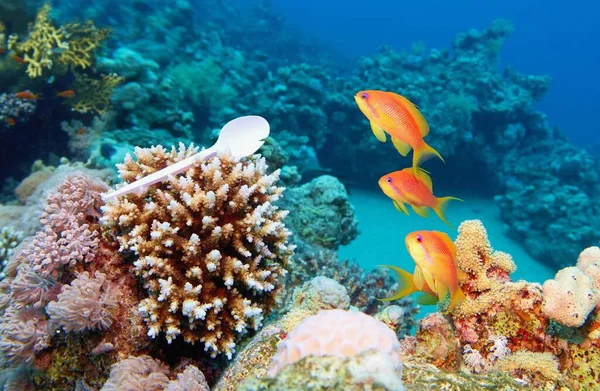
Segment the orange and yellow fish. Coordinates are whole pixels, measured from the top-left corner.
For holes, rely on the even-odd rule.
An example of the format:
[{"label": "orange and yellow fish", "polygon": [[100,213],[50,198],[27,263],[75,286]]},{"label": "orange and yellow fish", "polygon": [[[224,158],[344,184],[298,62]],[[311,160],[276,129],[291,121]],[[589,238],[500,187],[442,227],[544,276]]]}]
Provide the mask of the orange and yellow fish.
[{"label": "orange and yellow fish", "polygon": [[36,100],[40,98],[39,94],[34,94],[30,92],[26,91],[21,91],[23,92],[18,92],[14,95],[19,99],[24,100]]},{"label": "orange and yellow fish", "polygon": [[381,300],[389,301],[398,299],[417,291],[423,292],[427,295],[436,297],[442,302],[450,292],[450,302],[447,311],[452,311],[455,307],[464,301],[466,297],[460,288],[458,281],[465,274],[456,265],[456,247],[446,233],[435,231],[417,231],[408,234],[405,239],[406,246],[416,265],[414,275],[393,266],[384,266],[396,271],[398,278],[398,289],[393,296]]},{"label": "orange and yellow fish", "polygon": [[413,170],[417,176],[417,166],[429,158],[435,156],[444,161],[441,155],[424,141],[424,137],[429,134],[429,125],[415,105],[403,96],[390,92],[375,90],[365,90],[357,93],[354,98],[362,112],[370,122],[371,128],[377,139],[382,142],[386,141],[385,133],[389,134],[395,147],[402,156],[407,156],[411,149],[413,149]]},{"label": "orange and yellow fish", "polygon": [[26,64],[26,61],[21,57],[16,54],[13,54],[12,57],[13,60],[19,64],[24,65],[22,64]]},{"label": "orange and yellow fish", "polygon": [[75,96],[75,91],[73,90],[66,90],[64,91],[59,92],[55,95],[58,97],[67,98],[71,98]]},{"label": "orange and yellow fish", "polygon": [[461,199],[449,196],[437,198],[433,195],[432,180],[425,170],[417,167],[417,175],[415,176],[412,169],[407,168],[402,170],[393,172],[383,176],[379,179],[378,183],[384,194],[393,200],[395,208],[407,215],[409,214],[405,204],[409,204],[416,213],[423,217],[428,217],[430,207],[436,214],[443,222],[452,227],[445,217],[445,208],[450,200],[462,201]]}]

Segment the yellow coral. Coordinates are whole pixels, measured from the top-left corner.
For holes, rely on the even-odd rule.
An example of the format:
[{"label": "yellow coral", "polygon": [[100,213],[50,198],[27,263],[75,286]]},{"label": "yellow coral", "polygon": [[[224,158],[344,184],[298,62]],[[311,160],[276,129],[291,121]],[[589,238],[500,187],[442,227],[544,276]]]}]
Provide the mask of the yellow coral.
[{"label": "yellow coral", "polygon": [[27,74],[32,78],[41,76],[44,69],[52,69],[55,62],[66,65],[85,68],[91,65],[93,61],[92,53],[109,34],[110,30],[106,29],[96,29],[90,21],[82,26],[78,24],[71,24],[61,27],[53,26],[49,15],[52,7],[48,4],[44,4],[40,9],[25,41],[19,43],[16,35],[9,36],[9,48],[21,56],[27,65]]},{"label": "yellow coral", "polygon": [[[202,342],[213,357],[221,352],[231,358],[238,339],[249,331],[258,329],[264,317],[274,305],[280,282],[294,247],[286,243],[290,233],[282,222],[287,213],[273,205],[284,189],[276,186],[278,171],[267,176],[265,159],[250,158],[241,160],[224,154],[203,162],[198,162],[184,173],[148,188],[140,194],[130,194],[103,207],[104,213],[103,221],[114,230],[122,250],[135,253],[134,271],[147,291],[147,297],[140,302],[139,310],[149,327],[149,336],[155,338],[163,333],[169,343],[180,335],[188,343]],[[121,178],[126,182],[131,182],[198,153],[198,147],[180,145],[179,149],[173,147],[170,152],[159,146],[147,149],[136,148],[136,162],[129,155],[123,164],[118,166]]]},{"label": "yellow coral", "polygon": [[480,220],[465,220],[459,227],[458,231],[459,233],[455,243],[457,250],[456,257],[457,267],[469,274],[459,282],[463,283],[468,279],[471,283],[469,291],[481,292],[491,289],[501,283],[502,279],[506,280],[508,276],[516,270],[516,266],[509,254],[493,250],[490,243],[487,235],[487,231]]},{"label": "yellow coral", "polygon": [[68,31],[68,49],[58,55],[58,61],[64,64],[68,64],[85,69],[91,65],[93,61],[93,53],[98,46],[106,39],[111,32],[108,28],[99,29],[94,26],[91,20],[82,25],[75,23],[66,25],[64,30]]},{"label": "yellow coral", "polygon": [[104,75],[99,79],[94,79],[84,74],[76,74],[75,81],[73,89],[76,91],[76,95],[72,98],[68,100],[68,104],[72,106],[72,110],[83,113],[93,113],[102,114],[106,112],[110,104],[110,98],[113,91],[125,79],[115,74]]},{"label": "yellow coral", "polygon": [[509,372],[514,376],[527,379],[529,383],[538,387],[548,382],[555,382],[561,378],[558,366],[558,360],[550,353],[540,353],[524,351],[518,351],[505,357],[496,363],[495,368],[500,370]]}]

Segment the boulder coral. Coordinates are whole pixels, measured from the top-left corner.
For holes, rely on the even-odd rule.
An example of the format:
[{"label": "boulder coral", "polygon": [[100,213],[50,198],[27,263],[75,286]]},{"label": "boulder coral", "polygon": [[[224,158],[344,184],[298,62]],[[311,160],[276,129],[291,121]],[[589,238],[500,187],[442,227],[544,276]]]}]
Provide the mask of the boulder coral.
[{"label": "boulder coral", "polygon": [[[188,343],[201,342],[212,357],[222,352],[230,359],[241,336],[260,327],[265,316],[273,307],[294,246],[288,243],[289,232],[282,221],[288,213],[274,205],[285,189],[276,186],[279,170],[267,176],[264,159],[255,157],[241,159],[222,154],[203,162],[199,162],[182,174],[145,189],[139,194],[131,194],[104,205],[102,221],[119,242],[121,252],[131,254],[135,272],[147,294],[138,307],[149,328],[148,335],[153,338],[163,337],[170,343],[180,335]],[[118,165],[119,175],[127,184],[197,153],[198,147],[181,145],[169,151],[160,146],[135,150],[136,161],[128,155],[123,164]]]}]

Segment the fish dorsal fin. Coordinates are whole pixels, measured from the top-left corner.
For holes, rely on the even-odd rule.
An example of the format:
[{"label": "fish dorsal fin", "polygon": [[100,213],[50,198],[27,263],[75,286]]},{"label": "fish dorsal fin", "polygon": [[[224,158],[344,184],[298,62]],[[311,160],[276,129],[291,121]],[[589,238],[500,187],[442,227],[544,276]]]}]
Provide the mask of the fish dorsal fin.
[{"label": "fish dorsal fin", "polygon": [[429,191],[433,193],[432,183],[432,179],[431,178],[426,171],[422,169],[419,167],[417,171],[417,178],[422,181],[425,185],[429,190]]},{"label": "fish dorsal fin", "polygon": [[429,271],[422,268],[421,269],[423,276],[424,277],[428,287],[432,290],[430,291],[436,292],[437,290],[434,278],[433,277]]},{"label": "fish dorsal fin", "polygon": [[413,277],[416,288],[420,291],[422,291],[426,283],[422,270],[417,264],[415,267]]},{"label": "fish dorsal fin", "polygon": [[448,249],[449,250],[451,255],[454,262],[456,262],[456,247],[454,243],[446,233],[440,232],[439,235],[440,240],[441,240]]},{"label": "fish dorsal fin", "polygon": [[429,210],[427,207],[423,207],[412,205],[412,209],[419,215],[426,218],[427,217],[429,216]]},{"label": "fish dorsal fin", "polygon": [[407,215],[409,215],[409,213],[404,203],[394,200],[393,203],[396,209],[401,212]]},{"label": "fish dorsal fin", "polygon": [[424,137],[429,134],[429,126],[426,120],[419,110],[417,106],[405,97],[399,96],[405,104],[404,106],[409,110],[412,116],[417,123],[420,130],[421,136]]},{"label": "fish dorsal fin", "polygon": [[373,122],[370,122],[371,128],[373,133],[377,139],[381,142],[386,142],[387,140],[384,130],[377,125]]},{"label": "fish dorsal fin", "polygon": [[392,137],[392,142],[394,146],[402,156],[406,157],[409,153],[411,149],[411,147],[406,143],[396,138]]}]

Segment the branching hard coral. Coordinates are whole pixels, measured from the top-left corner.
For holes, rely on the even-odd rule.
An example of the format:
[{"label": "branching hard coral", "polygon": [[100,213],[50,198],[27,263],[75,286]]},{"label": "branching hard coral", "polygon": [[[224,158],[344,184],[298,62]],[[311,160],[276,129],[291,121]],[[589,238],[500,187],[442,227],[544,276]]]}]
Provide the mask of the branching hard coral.
[{"label": "branching hard coral", "polygon": [[110,98],[113,91],[116,87],[124,81],[125,79],[115,74],[102,75],[99,79],[92,78],[84,74],[76,74],[73,88],[77,91],[76,95],[68,101],[74,111],[82,113],[91,113],[102,114],[106,112],[110,104]]},{"label": "branching hard coral", "polygon": [[50,16],[51,6],[47,4],[40,8],[26,40],[19,42],[14,35],[10,39],[9,48],[22,57],[27,66],[27,73],[32,78],[41,77],[44,69],[52,69],[55,63],[84,68],[91,66],[93,61],[93,53],[106,38],[111,31],[107,29],[98,29],[89,21],[84,26],[74,23],[59,27],[53,26]]},{"label": "branching hard coral", "polygon": [[[255,157],[240,159],[223,154],[203,162],[198,162],[184,173],[145,189],[139,194],[130,194],[105,204],[103,221],[115,234],[124,252],[131,251],[135,255],[134,270],[147,292],[148,297],[140,301],[139,310],[149,327],[149,336],[156,339],[162,332],[167,341],[171,342],[180,335],[189,343],[201,342],[212,356],[222,352],[231,358],[238,339],[248,331],[258,329],[264,316],[273,307],[280,284],[280,277],[286,274],[285,267],[294,249],[287,242],[290,233],[282,222],[288,211],[279,210],[273,203],[282,195],[283,188],[277,187],[278,171],[267,176],[264,160]],[[173,147],[170,152],[160,146],[147,149],[137,148],[135,152],[137,162],[127,155],[124,163],[118,166],[120,176],[127,184],[195,154],[199,151],[193,145],[188,148],[181,143],[179,149]]]},{"label": "branching hard coral", "polygon": [[56,300],[47,305],[46,310],[53,325],[61,327],[67,332],[72,331],[80,332],[89,329],[107,330],[112,324],[114,311],[117,305],[117,286],[108,281],[104,273],[96,271],[93,277],[90,277],[88,272],[81,273],[68,285],[64,285]]}]

